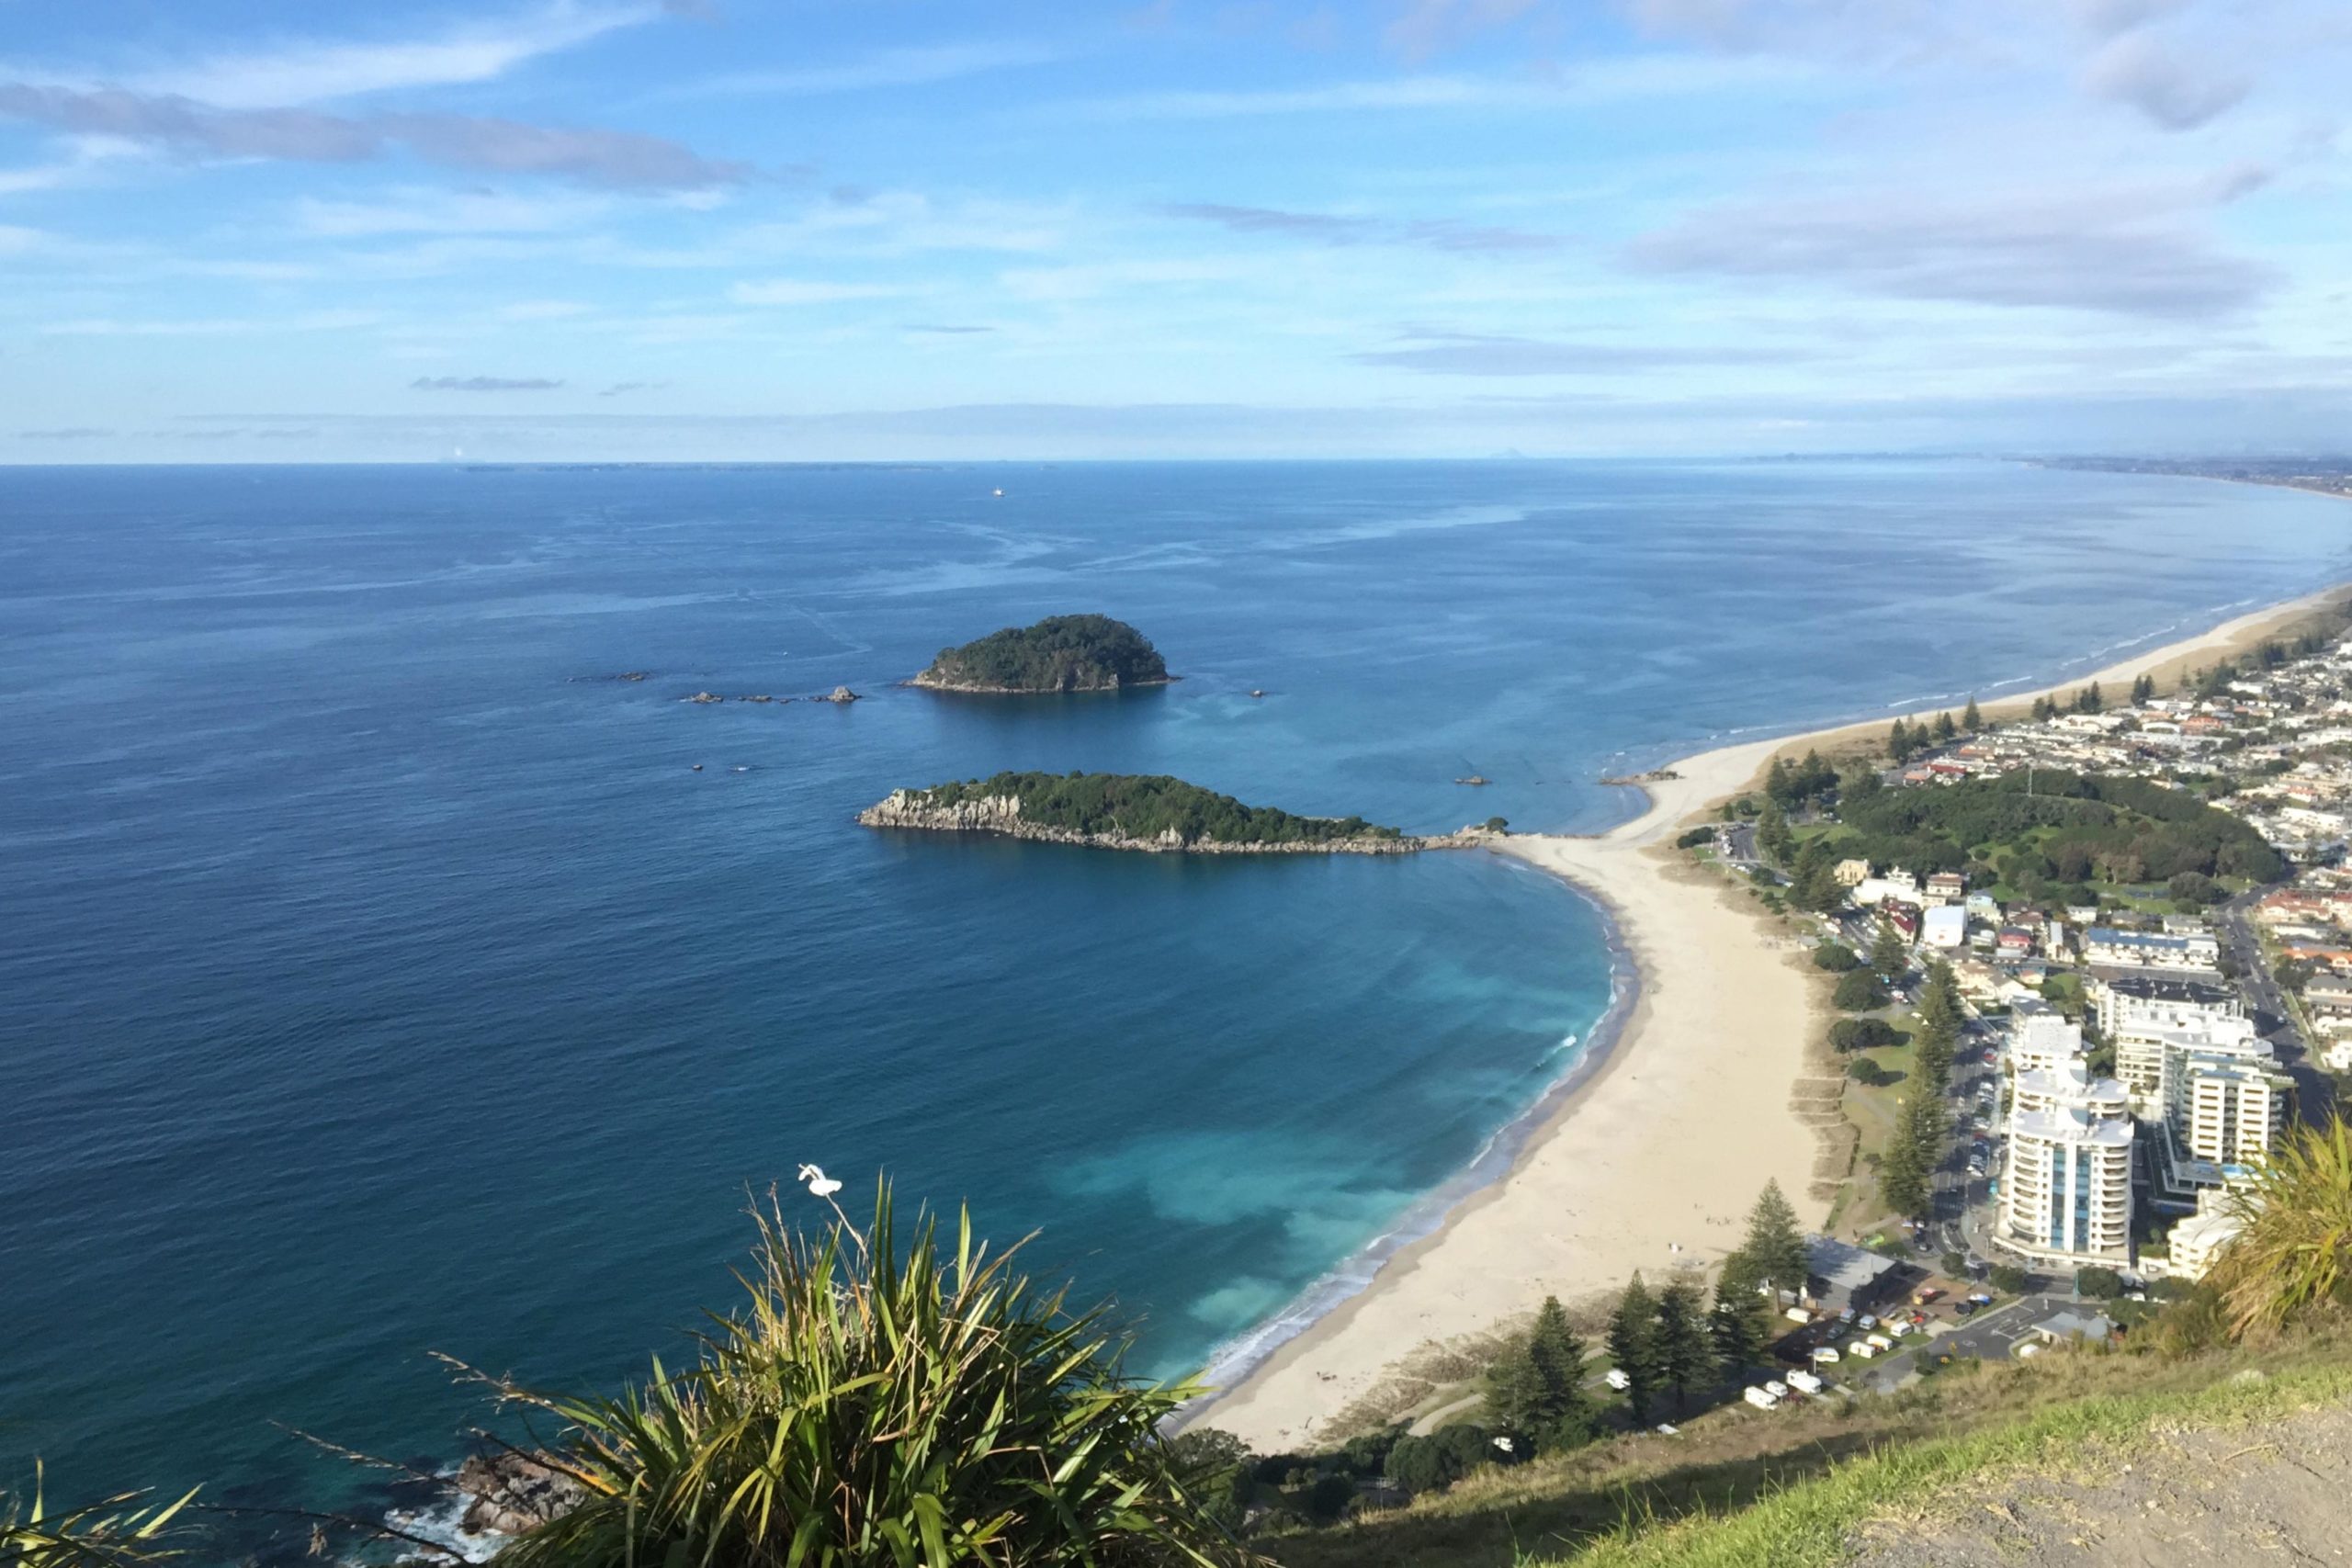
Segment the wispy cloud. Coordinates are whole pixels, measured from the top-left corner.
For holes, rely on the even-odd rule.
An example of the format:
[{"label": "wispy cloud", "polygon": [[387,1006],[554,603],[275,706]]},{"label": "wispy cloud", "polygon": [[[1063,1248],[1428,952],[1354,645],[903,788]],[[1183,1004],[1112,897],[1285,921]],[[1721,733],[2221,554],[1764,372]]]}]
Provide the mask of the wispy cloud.
[{"label": "wispy cloud", "polygon": [[457,168],[559,176],[594,185],[650,189],[684,189],[740,182],[751,172],[744,164],[704,158],[674,141],[635,132],[539,126],[489,117],[435,114],[400,114],[351,118],[300,108],[220,109],[187,97],[153,96],[118,88],[86,90],[18,81],[0,84],[0,115],[72,132],[126,138],[206,156],[312,163],[356,163],[383,157],[396,146],[428,163]]},{"label": "wispy cloud", "polygon": [[899,285],[791,279],[738,283],[729,288],[729,297],[734,303],[759,306],[797,306],[899,298],[912,291]]},{"label": "wispy cloud", "polygon": [[1477,377],[1511,377],[1605,374],[1681,367],[1784,363],[1803,356],[1784,351],[1733,347],[1704,347],[1541,340],[1516,336],[1446,333],[1415,333],[1403,347],[1357,353],[1348,356],[1355,363],[1433,375]]},{"label": "wispy cloud", "polygon": [[1950,194],[1928,205],[1910,197],[1880,194],[1711,207],[1631,246],[1628,258],[1645,270],[1749,278],[1804,278],[1892,297],[2015,307],[2054,307],[2146,317],[2193,319],[2224,314],[2252,304],[2273,282],[2269,268],[2219,250],[2189,220],[2195,209],[2214,199],[2208,189],[2054,191],[1972,198]]},{"label": "wispy cloud", "polygon": [[735,73],[690,83],[660,96],[665,97],[742,96],[812,96],[933,84],[984,73],[1052,62],[1063,52],[1038,43],[1001,41],[958,43],[885,50],[855,59],[827,64],[774,71]]},{"label": "wispy cloud", "polygon": [[1381,243],[1418,245],[1452,252],[1542,251],[1555,249],[1563,243],[1557,236],[1510,228],[1465,224],[1451,220],[1391,220],[1211,203],[1167,205],[1159,209],[1168,216],[1212,223],[1237,233],[1283,236],[1336,244]]},{"label": "wispy cloud", "polygon": [[1412,0],[1383,30],[1383,42],[1409,59],[1422,59],[1442,49],[1463,42],[1477,34],[1523,18],[1535,7],[1536,0]]},{"label": "wispy cloud", "polygon": [[491,392],[550,390],[560,388],[565,384],[562,380],[539,378],[506,378],[484,376],[418,378],[410,383],[411,389],[436,391]]},{"label": "wispy cloud", "polygon": [[345,331],[374,325],[381,319],[375,312],[359,310],[323,310],[265,318],[125,319],[107,317],[62,320],[45,323],[40,330],[43,335],[98,337],[198,337],[264,333]]},{"label": "wispy cloud", "polygon": [[132,77],[128,85],[143,94],[190,98],[219,108],[245,109],[312,104],[393,90],[479,83],[492,80],[537,57],[578,45],[609,32],[651,20],[662,13],[653,5],[585,6],[565,1],[506,17],[473,21],[435,38],[404,40],[290,41],[271,49],[220,55]]},{"label": "wispy cloud", "polygon": [[917,333],[946,335],[964,335],[991,333],[997,330],[989,325],[918,322],[905,324],[902,330]]},{"label": "wispy cloud", "polygon": [[669,382],[634,381],[624,381],[612,384],[601,389],[597,395],[601,398],[614,398],[642,391],[664,389]]},{"label": "wispy cloud", "polygon": [[18,430],[16,434],[19,439],[48,441],[73,441],[107,438],[115,434],[113,429],[85,426],[72,426],[40,429]]},{"label": "wispy cloud", "polygon": [[1468,110],[1550,110],[1599,107],[1639,100],[1698,97],[1751,86],[1790,87],[1819,78],[1820,73],[1795,59],[1651,52],[1587,61],[1570,68],[1502,75],[1429,73],[1336,82],[1286,88],[1171,90],[1091,99],[1052,106],[1055,114],[1118,119],[1205,119],[1351,112]]}]

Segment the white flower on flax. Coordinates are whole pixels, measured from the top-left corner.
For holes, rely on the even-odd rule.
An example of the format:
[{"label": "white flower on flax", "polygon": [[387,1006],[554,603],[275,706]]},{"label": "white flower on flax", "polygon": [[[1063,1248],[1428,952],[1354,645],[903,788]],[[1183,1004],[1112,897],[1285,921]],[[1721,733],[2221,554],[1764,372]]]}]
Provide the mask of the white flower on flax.
[{"label": "white flower on flax", "polygon": [[817,1165],[804,1164],[799,1168],[797,1179],[807,1183],[810,1194],[820,1198],[828,1198],[842,1190],[842,1184],[840,1180],[828,1178]]}]

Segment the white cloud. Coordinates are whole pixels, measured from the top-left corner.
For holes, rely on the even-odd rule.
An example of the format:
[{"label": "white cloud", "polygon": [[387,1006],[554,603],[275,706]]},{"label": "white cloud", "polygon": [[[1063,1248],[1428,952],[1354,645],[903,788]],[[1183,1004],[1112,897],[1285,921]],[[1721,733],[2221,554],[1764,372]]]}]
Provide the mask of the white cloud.
[{"label": "white cloud", "polygon": [[1049,62],[1060,57],[1060,51],[1038,44],[1016,42],[970,42],[887,50],[842,62],[775,71],[737,73],[692,83],[662,96],[810,96],[929,84],[997,71]]},{"label": "white cloud", "polygon": [[350,238],[397,234],[541,233],[571,229],[605,214],[610,204],[592,198],[561,196],[523,197],[488,191],[456,192],[406,188],[390,191],[386,199],[366,202],[302,197],[294,206],[295,223],[305,233],[325,237]]},{"label": "white cloud", "polygon": [[1075,113],[1107,118],[1218,118],[1332,112],[1467,109],[1552,109],[1713,95],[1747,87],[1795,85],[1816,74],[1799,61],[1645,52],[1522,75],[1422,74],[1332,83],[1297,88],[1155,92],[1051,106],[1057,114]]},{"label": "white cloud", "polygon": [[2188,130],[2202,126],[2242,101],[2252,85],[2246,77],[2230,70],[2189,62],[2146,32],[2131,32],[2113,39],[2091,61],[2085,84],[2094,94],[2136,107],[2152,121],[2166,130]]},{"label": "white cloud", "polygon": [[164,337],[229,335],[254,333],[300,332],[348,330],[374,325],[379,317],[368,311],[338,310],[264,319],[225,318],[167,320],[125,320],[114,318],[92,318],[50,322],[40,329],[43,335],[107,337]]},{"label": "white cloud", "polygon": [[756,283],[738,283],[729,289],[729,298],[737,304],[766,306],[796,306],[905,297],[913,291],[902,286],[791,279],[778,279]]},{"label": "white cloud", "polygon": [[591,7],[562,1],[497,22],[471,22],[437,38],[400,41],[292,41],[268,51],[224,55],[147,73],[128,84],[143,91],[185,96],[220,108],[257,108],[319,103],[395,89],[470,84],[492,80],[535,57],[570,48],[611,31],[651,20],[661,13],[653,5]]}]

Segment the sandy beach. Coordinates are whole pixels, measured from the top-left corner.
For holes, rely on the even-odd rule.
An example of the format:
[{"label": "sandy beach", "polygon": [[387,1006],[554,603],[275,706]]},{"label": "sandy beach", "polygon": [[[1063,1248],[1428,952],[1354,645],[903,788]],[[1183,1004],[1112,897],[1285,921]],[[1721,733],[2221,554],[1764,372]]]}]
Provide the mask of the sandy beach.
[{"label": "sandy beach", "polygon": [[[1656,1279],[1684,1263],[1713,1264],[1738,1238],[1743,1216],[1767,1179],[1776,1179],[1810,1222],[1821,1219],[1825,1203],[1808,1197],[1816,1139],[1788,1106],[1823,1026],[1815,971],[1737,885],[1690,864],[1660,840],[1697,812],[1750,786],[1776,754],[1817,747],[1826,753],[1879,741],[1897,715],[1891,711],[1865,722],[1716,749],[1672,764],[1639,816],[1601,836],[1523,835],[1496,848],[1570,881],[1611,910],[1638,976],[1639,997],[1606,1061],[1556,1107],[1504,1178],[1464,1201],[1433,1234],[1396,1253],[1363,1290],[1287,1342],[1228,1392],[1198,1404],[1185,1418],[1233,1431],[1261,1453],[1311,1445],[1336,1414],[1384,1383],[1397,1363],[1425,1344],[1492,1328],[1532,1310],[1548,1292],[1570,1301],[1618,1286],[1637,1269]],[[2289,632],[2344,590],[2335,587],[2237,618],[2045,691],[2071,691],[2094,678],[2117,696],[2143,672],[2168,690],[2179,674]],[[2030,692],[1983,705],[1988,718],[2016,715],[2043,693]]]}]

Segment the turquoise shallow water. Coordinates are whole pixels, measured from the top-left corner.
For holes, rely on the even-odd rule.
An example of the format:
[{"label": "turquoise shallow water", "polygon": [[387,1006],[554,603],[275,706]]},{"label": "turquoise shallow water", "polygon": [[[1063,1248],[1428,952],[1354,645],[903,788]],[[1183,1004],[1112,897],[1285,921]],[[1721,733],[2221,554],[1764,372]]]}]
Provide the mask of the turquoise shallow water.
[{"label": "turquoise shallow water", "polygon": [[[393,469],[0,470],[0,1470],[45,1455],[62,1488],[197,1482],[221,1501],[348,1502],[354,1483],[273,1423],[424,1461],[451,1453],[479,1407],[424,1356],[435,1348],[544,1381],[614,1381],[727,1299],[745,1196],[814,1159],[861,1189],[886,1167],[908,1194],[970,1202],[993,1235],[1039,1230],[1035,1265],[1121,1302],[1153,1368],[1195,1366],[1418,1213],[1572,1064],[1610,998],[1603,922],[1554,883],[1485,857],[1193,862],[865,832],[850,818],[893,785],[1015,768],[1169,772],[1267,804],[1438,829],[1498,812],[1523,828],[1595,829],[1634,805],[1591,782],[1755,727],[1790,728],[2050,677],[2347,575],[2343,507],[2290,492],[1979,464],[1605,465],[1510,463],[525,471]],[[1184,682],[1125,697],[989,703],[894,687],[945,642],[1071,608],[1118,614],[1156,637]],[[819,693],[840,682],[871,694],[854,707],[681,705],[692,691]]]}]

